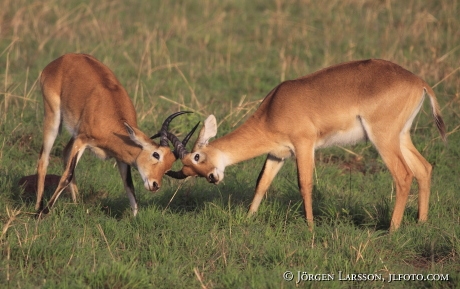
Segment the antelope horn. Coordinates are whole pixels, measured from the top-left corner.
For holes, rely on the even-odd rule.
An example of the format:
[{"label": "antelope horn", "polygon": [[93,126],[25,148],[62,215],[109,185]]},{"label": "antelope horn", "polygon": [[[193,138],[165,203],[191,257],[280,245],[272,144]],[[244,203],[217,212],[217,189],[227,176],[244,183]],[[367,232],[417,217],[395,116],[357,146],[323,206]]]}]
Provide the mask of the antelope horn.
[{"label": "antelope horn", "polygon": [[164,146],[162,147],[168,146],[168,138],[167,136],[168,132],[168,128],[171,121],[176,117],[182,114],[189,113],[193,113],[189,111],[181,111],[173,114],[166,118],[166,119],[163,123],[159,133],[155,134],[154,136],[150,137],[152,139],[158,137],[160,137],[160,146]]},{"label": "antelope horn", "polygon": [[[174,149],[173,153],[177,160],[178,158],[183,159],[188,153],[187,149],[185,147],[188,141],[200,124],[200,122],[198,122],[192,129],[184,138],[181,142],[177,136],[172,133],[168,132],[168,139],[173,143]],[[182,171],[167,171],[165,174],[170,177],[179,180],[184,179],[189,176],[185,175]]]},{"label": "antelope horn", "polygon": [[192,129],[184,138],[181,142],[177,136],[170,132],[168,132],[167,136],[169,140],[173,144],[174,150],[173,152],[177,160],[178,159],[182,159],[185,155],[189,153],[186,148],[186,145],[190,138],[193,134],[199,125],[199,121]]},{"label": "antelope horn", "polygon": [[178,137],[173,134],[169,132],[168,131],[167,137],[171,142],[173,144],[174,150],[173,152],[176,159],[184,157],[187,153],[188,153],[184,145],[178,138]]},{"label": "antelope horn", "polygon": [[[185,147],[188,141],[193,134],[199,125],[200,123],[199,121],[185,137],[182,142],[179,140],[177,136],[169,132],[168,133],[168,139],[172,142],[174,147],[174,151],[173,152],[177,160],[179,157],[180,159],[184,158],[184,156],[188,154],[188,152]],[[187,174],[186,176],[182,171],[171,171],[171,170],[164,173],[170,177],[177,179],[183,179],[187,178]]]},{"label": "antelope horn", "polygon": [[182,171],[166,171],[168,172],[164,173],[170,177],[177,179],[184,179],[188,177],[189,176],[185,175]]},{"label": "antelope horn", "polygon": [[182,142],[182,143],[185,147],[191,137],[194,133],[198,127],[200,123],[199,121],[192,129],[184,138]]},{"label": "antelope horn", "polygon": [[[188,152],[185,147],[191,137],[199,126],[200,122],[198,122],[192,129],[184,138],[181,142],[177,136],[172,133],[168,131],[166,133],[167,139],[173,144],[174,150],[173,152],[177,160],[178,158],[182,159]],[[157,133],[149,138],[153,139],[161,136],[161,132]]]}]

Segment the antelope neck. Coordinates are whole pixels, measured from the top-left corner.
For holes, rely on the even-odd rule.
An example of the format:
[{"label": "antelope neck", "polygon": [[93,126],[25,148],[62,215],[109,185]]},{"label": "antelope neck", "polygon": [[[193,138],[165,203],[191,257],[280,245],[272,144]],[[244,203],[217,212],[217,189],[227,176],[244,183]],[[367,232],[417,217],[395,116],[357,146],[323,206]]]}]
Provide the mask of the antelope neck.
[{"label": "antelope neck", "polygon": [[256,157],[263,154],[267,153],[276,148],[277,144],[270,137],[266,130],[264,130],[260,123],[256,123],[253,121],[248,120],[235,130],[228,134],[209,143],[209,146],[219,150],[225,155],[226,165],[236,164],[236,163]]}]

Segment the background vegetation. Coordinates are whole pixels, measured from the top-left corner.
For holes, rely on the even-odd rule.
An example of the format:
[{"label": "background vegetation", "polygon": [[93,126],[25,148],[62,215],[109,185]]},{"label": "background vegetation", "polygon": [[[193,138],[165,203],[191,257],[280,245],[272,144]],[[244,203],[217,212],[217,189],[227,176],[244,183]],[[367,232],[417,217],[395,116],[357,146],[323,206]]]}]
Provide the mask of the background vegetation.
[{"label": "background vegetation", "polygon": [[[321,1],[299,0],[171,1],[3,0],[0,12],[0,274],[0,284],[9,288],[380,288],[459,288],[460,269],[459,134],[460,3],[456,1],[375,1],[365,0]],[[86,153],[80,162],[76,174],[81,196],[77,206],[63,195],[47,219],[36,221],[32,216],[35,197],[16,184],[22,176],[34,174],[42,139],[42,102],[37,81],[40,71],[52,60],[67,52],[84,52],[94,55],[112,69],[129,92],[136,107],[140,128],[155,134],[165,116],[178,110],[189,109],[197,113],[174,121],[174,130],[184,132],[213,112],[219,120],[219,136],[229,132],[255,110],[260,99],[282,80],[301,76],[333,64],[354,59],[383,58],[396,62],[425,79],[436,91],[449,132],[447,146],[441,142],[426,104],[413,126],[413,141],[434,168],[429,222],[417,225],[417,188],[414,184],[401,229],[390,236],[387,231],[394,200],[394,189],[390,175],[373,147],[368,143],[346,148],[335,148],[317,151],[314,194],[315,231],[309,232],[303,217],[293,161],[288,162],[275,180],[257,215],[249,220],[245,216],[264,157],[260,157],[228,168],[224,185],[213,186],[200,179],[177,181],[166,178],[161,192],[154,194],[145,191],[136,172],[134,176],[140,206],[139,216],[134,219],[113,161],[103,162]],[[343,274],[380,274],[388,280],[390,274],[445,274],[449,281],[349,282],[337,280],[339,271]],[[299,284],[283,280],[283,272],[288,271],[315,274],[335,274],[335,281],[306,281]],[[48,173],[59,175],[62,171],[61,153],[69,135],[65,131],[55,142]]]}]

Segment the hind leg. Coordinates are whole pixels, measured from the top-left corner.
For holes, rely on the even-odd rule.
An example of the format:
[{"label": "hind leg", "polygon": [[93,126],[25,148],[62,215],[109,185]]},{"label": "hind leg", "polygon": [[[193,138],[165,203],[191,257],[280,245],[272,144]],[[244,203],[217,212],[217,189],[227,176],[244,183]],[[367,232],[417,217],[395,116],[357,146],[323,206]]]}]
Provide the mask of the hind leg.
[{"label": "hind leg", "polygon": [[63,174],[60,179],[59,184],[49,201],[47,207],[37,213],[39,217],[44,214],[48,214],[50,210],[64,189],[68,186],[71,181],[73,177],[74,171],[78,161],[80,158],[86,147],[85,143],[82,139],[76,138],[72,147],[69,154],[69,158],[70,160],[67,164]]},{"label": "hind leg", "polygon": [[39,158],[37,166],[37,196],[35,208],[37,210],[43,209],[43,201],[42,201],[44,189],[44,185],[47,168],[49,161],[49,157],[52,147],[57,136],[59,131],[60,122],[59,103],[50,103],[45,101],[45,115],[43,127],[43,144],[41,149]]},{"label": "hind leg", "polygon": [[400,143],[399,136],[391,137],[386,136],[382,138],[374,143],[392,176],[396,187],[396,198],[395,205],[391,220],[390,232],[397,230],[400,226],[402,220],[409,194],[411,185],[413,178],[413,174],[405,160],[404,156],[400,148]]},{"label": "hind leg", "polygon": [[414,175],[417,180],[419,193],[418,200],[418,218],[419,222],[427,221],[428,215],[430,192],[431,175],[432,167],[430,163],[420,154],[411,141],[409,133],[407,132],[401,136],[401,150],[405,159],[407,163]]},{"label": "hind leg", "polygon": [[[68,187],[71,193],[73,203],[77,203],[78,189],[76,185],[76,182],[75,171]],[[64,169],[65,169],[69,161],[69,155],[71,150],[74,143],[74,138],[72,137],[64,149],[64,154],[63,152],[64,158]],[[77,159],[77,163],[79,160],[80,159]]]}]

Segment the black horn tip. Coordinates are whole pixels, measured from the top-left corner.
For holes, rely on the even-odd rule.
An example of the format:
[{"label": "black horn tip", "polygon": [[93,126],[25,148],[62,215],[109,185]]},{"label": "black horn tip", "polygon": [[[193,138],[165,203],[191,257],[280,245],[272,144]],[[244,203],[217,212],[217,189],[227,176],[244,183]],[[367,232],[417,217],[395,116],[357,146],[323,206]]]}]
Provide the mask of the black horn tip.
[{"label": "black horn tip", "polygon": [[154,139],[160,137],[160,133],[158,133],[150,137],[150,139]]},{"label": "black horn tip", "polygon": [[183,114],[190,113],[194,113],[191,111],[178,111],[180,112],[176,112],[167,117],[167,118],[164,122],[164,123],[168,123],[168,125],[170,121],[176,117]]},{"label": "black horn tip", "polygon": [[199,121],[192,129],[184,138],[182,142],[184,146],[186,145],[191,137],[194,133],[198,127],[200,123]]},{"label": "black horn tip", "polygon": [[185,175],[182,171],[167,171],[165,174],[175,179],[184,179],[188,177],[189,176]]}]

